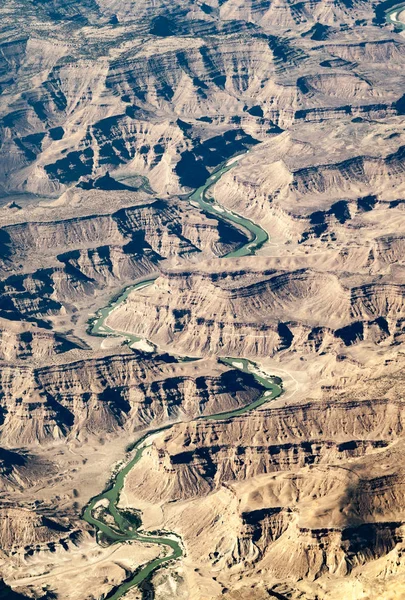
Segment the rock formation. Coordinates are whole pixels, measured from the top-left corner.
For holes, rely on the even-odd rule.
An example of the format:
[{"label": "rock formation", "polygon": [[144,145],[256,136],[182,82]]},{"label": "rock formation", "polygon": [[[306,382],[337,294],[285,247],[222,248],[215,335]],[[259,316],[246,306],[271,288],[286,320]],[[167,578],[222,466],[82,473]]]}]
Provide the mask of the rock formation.
[{"label": "rock formation", "polygon": [[[403,403],[405,168],[404,11],[391,1],[323,0],[296,3],[258,0],[157,1],[139,0],[16,0],[1,6],[0,64],[0,597],[100,600],[168,548],[139,542],[112,544],[81,518],[87,503],[109,485],[134,453],[134,442],[153,430],[140,460],[126,476],[118,507],[142,519],[144,530],[180,536],[183,556],[157,569],[124,599],[189,600],[286,600],[392,600],[404,597],[404,516]],[[243,370],[242,358],[255,362],[256,375],[265,372],[282,379],[283,395],[251,411],[220,417],[257,401],[263,392],[259,379]],[[258,226],[265,240],[256,247],[252,226]],[[233,366],[220,359],[233,356]]]}]

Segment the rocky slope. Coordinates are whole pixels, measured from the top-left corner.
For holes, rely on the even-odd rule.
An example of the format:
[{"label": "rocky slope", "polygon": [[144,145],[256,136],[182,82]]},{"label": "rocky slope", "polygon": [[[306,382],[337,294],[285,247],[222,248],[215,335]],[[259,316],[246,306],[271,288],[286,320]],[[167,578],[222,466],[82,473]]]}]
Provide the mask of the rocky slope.
[{"label": "rocky slope", "polygon": [[244,148],[248,148],[311,114],[317,119],[351,116],[367,119],[397,114],[396,103],[403,91],[397,76],[402,57],[402,38],[386,28],[371,26],[375,14],[370,3],[343,3],[324,1],[296,6],[282,1],[275,6],[260,2],[213,2],[196,5],[186,2],[151,4],[147,2],[108,3],[100,2],[70,2],[68,8],[43,2],[37,11],[29,0],[18,0],[4,14],[1,121],[3,134],[1,183],[4,190],[55,196],[82,178],[91,178],[112,171],[126,182],[145,174],[159,193],[175,193],[184,185],[193,187],[208,168]]},{"label": "rocky slope", "polygon": [[222,255],[236,248],[247,239],[243,231],[201,213],[184,201],[176,199],[164,200],[157,199],[146,193],[130,191],[84,190],[78,187],[55,202],[32,207],[0,209],[2,254],[0,261],[0,356],[8,361],[30,359],[44,363],[57,354],[87,349],[94,344],[94,339],[83,339],[83,328],[93,310],[97,309],[122,287],[158,270],[161,261],[181,261],[188,257]]},{"label": "rocky slope", "polygon": [[[403,366],[397,365],[390,377],[364,381],[375,391],[371,397],[357,384],[337,394],[337,390],[325,390],[322,402],[291,404],[277,408],[264,408],[254,414],[223,422],[179,425],[156,440],[148,451],[142,466],[135,466],[128,477],[125,490],[125,503],[141,502],[150,527],[157,527],[161,519],[181,534],[186,544],[187,558],[179,573],[180,589],[194,587],[196,597],[219,597],[232,589],[260,588],[265,580],[267,589],[281,590],[287,588],[280,583],[290,581],[288,598],[315,597],[323,592],[326,598],[338,598],[337,581],[348,593],[371,594],[371,585],[380,587],[385,577],[388,587],[402,568],[403,536],[403,471],[401,457],[403,442],[403,425],[401,421],[403,390]],[[375,584],[370,581],[379,565],[387,570],[378,574]],[[357,577],[357,588],[345,581],[347,577]],[[161,513],[152,508],[157,502],[162,505]]]},{"label": "rocky slope", "polygon": [[147,358],[138,357],[133,353],[108,356],[102,358],[33,369],[24,366],[13,368],[3,365],[1,372],[1,387],[3,396],[1,400],[2,422],[0,428],[0,438],[8,445],[26,445],[49,442],[67,436],[79,439],[89,434],[108,434],[125,428],[130,433],[151,425],[156,426],[166,421],[182,420],[205,414],[213,414],[248,404],[260,395],[261,389],[251,375],[228,369],[214,361],[205,361],[197,364],[168,363],[156,357],[153,363]]},{"label": "rocky slope", "polygon": [[174,345],[185,354],[196,355],[213,354],[264,357],[282,350],[314,352],[340,352],[342,347],[365,341],[379,344],[389,339],[394,342],[402,332],[404,290],[400,279],[364,276],[362,282],[353,273],[343,272],[339,274],[311,269],[299,269],[292,271],[270,268],[276,262],[271,259],[261,261],[260,267],[251,259],[239,259],[240,268],[236,271],[228,269],[218,261],[191,271],[172,271],[165,273],[150,287],[132,293],[127,302],[112,312],[106,323],[117,330],[129,331],[149,338],[163,347]]},{"label": "rocky slope", "polygon": [[[37,481],[42,482],[44,475],[51,475],[57,472],[54,465],[50,461],[44,460],[39,456],[25,451],[18,452],[0,448],[0,486],[3,491],[12,491],[16,489],[22,489],[33,486]],[[13,534],[15,543],[18,543],[18,535]],[[2,538],[2,548],[8,545]],[[8,511],[4,511],[5,516]]]},{"label": "rocky slope", "polygon": [[[127,599],[153,596],[157,600],[264,600],[394,599],[403,597],[403,487],[404,197],[404,32],[384,20],[387,3],[328,0],[294,3],[257,0],[158,1],[118,0],[14,0],[0,7],[0,545],[0,595],[16,590],[27,597],[79,600],[101,598],[160,550],[144,543],[101,547],[79,515],[89,498],[100,492],[126,455],[125,448],[150,427],[179,422],[155,438],[127,479],[121,504],[143,510],[145,528],[172,530],[183,537],[184,558],[156,572],[143,590],[132,590]],[[248,241],[246,231],[204,213],[185,195],[205,182],[215,168],[243,152],[244,156],[207,191],[207,197],[259,224],[270,236],[256,257],[222,258]],[[231,420],[193,421],[196,417],[239,407],[255,400],[261,392],[252,377],[218,363],[218,356],[249,357],[283,379],[285,392],[276,403]],[[158,347],[151,355],[123,346],[124,337],[89,336],[89,320],[127,285],[157,275],[153,285],[135,291],[107,317],[107,326],[148,338]],[[203,358],[183,363],[168,354]]]}]

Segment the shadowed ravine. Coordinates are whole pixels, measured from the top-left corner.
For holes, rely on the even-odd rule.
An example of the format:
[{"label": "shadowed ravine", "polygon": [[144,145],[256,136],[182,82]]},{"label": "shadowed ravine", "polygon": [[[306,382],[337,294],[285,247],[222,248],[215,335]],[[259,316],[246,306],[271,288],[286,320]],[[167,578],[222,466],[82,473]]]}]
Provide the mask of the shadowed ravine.
[{"label": "shadowed ravine", "polygon": [[[126,476],[135,464],[139,462],[151,436],[173,427],[175,422],[150,431],[140,438],[131,449],[132,458],[115,476],[113,482],[107,490],[92,499],[84,510],[83,518],[113,543],[120,543],[133,540],[150,544],[157,544],[164,547],[165,554],[142,566],[125,581],[105,597],[111,600],[121,598],[129,589],[138,585],[150,576],[152,572],[164,563],[178,558],[183,555],[181,540],[173,534],[155,536],[140,532],[142,523],[138,518],[130,520],[122,514],[118,508],[119,498]],[[235,224],[249,232],[249,241],[237,250],[226,254],[229,258],[254,254],[268,239],[267,233],[260,227],[251,221],[223,208],[214,201],[206,200],[206,191],[237,162],[237,157],[227,162],[213,173],[204,184],[189,196],[189,200],[193,205],[198,206],[205,212]],[[198,417],[198,420],[229,419],[255,409],[280,395],[283,387],[276,383],[273,377],[263,372],[252,362],[246,359],[220,358],[221,362],[231,367],[251,374],[263,389],[262,394],[252,403],[244,407],[218,414]],[[140,342],[141,338],[115,330],[105,325],[105,321],[112,310],[125,301],[131,291],[153,284],[156,278],[149,277],[127,288],[108,306],[99,311],[90,331],[94,335],[118,335],[126,338],[129,344]],[[107,525],[101,518],[94,517],[94,510],[97,505],[102,507],[114,520],[114,527]],[[155,346],[148,341],[148,343],[153,350]],[[173,354],[179,355],[174,350]]]}]

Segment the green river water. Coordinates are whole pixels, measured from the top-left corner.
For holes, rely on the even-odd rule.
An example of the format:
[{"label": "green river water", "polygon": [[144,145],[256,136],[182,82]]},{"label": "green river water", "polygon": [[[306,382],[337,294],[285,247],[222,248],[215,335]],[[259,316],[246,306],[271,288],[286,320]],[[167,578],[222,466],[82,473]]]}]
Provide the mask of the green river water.
[{"label": "green river water", "polygon": [[397,28],[404,29],[405,29],[405,22],[402,22],[397,19],[397,16],[403,11],[405,11],[405,3],[401,3],[388,10],[386,13],[386,20],[390,23],[394,24]]},{"label": "green river water", "polygon": [[[138,585],[150,576],[153,571],[166,562],[177,559],[183,555],[181,540],[172,534],[155,535],[142,533],[140,517],[136,522],[118,509],[119,498],[127,475],[135,464],[139,462],[151,436],[173,427],[174,423],[148,432],[133,445],[131,451],[132,456],[127,463],[115,476],[109,488],[92,499],[84,510],[83,518],[113,544],[134,541],[161,545],[164,549],[164,554],[141,567],[106,597],[112,600],[122,598],[128,590]],[[227,254],[226,257],[238,257],[252,254],[267,241],[268,235],[263,229],[251,221],[223,208],[215,202],[206,198],[207,189],[216,183],[222,175],[234,166],[235,162],[228,161],[213,173],[204,185],[191,194],[188,199],[192,204],[197,205],[205,212],[238,225],[248,233],[249,241],[240,248]],[[254,409],[278,397],[282,392],[282,387],[269,375],[260,370],[254,363],[246,359],[229,357],[220,359],[226,365],[252,375],[264,390],[257,399],[249,405],[230,411],[213,415],[199,417],[195,420],[212,420],[229,419]],[[112,310],[125,301],[132,290],[141,289],[152,284],[156,278],[150,276],[127,288],[104,308],[99,310],[90,330],[93,335],[117,335],[125,337],[130,344],[143,339],[131,334],[114,330],[106,325],[105,321]],[[101,502],[105,505],[95,517],[95,507]],[[109,516],[109,523],[113,520],[114,524],[106,524],[103,518],[107,512]]]},{"label": "green river water", "polygon": [[[181,540],[172,534],[154,535],[141,532],[141,519],[135,524],[133,519],[129,520],[118,508],[119,498],[127,475],[135,464],[139,462],[151,436],[171,428],[175,424],[170,424],[146,433],[131,448],[132,457],[116,475],[110,487],[90,501],[84,511],[83,518],[113,543],[120,543],[134,541],[161,545],[164,549],[164,554],[141,567],[106,597],[110,600],[117,600],[125,595],[128,590],[138,585],[150,576],[153,571],[166,562],[174,560],[183,555]],[[268,239],[266,231],[252,221],[241,216],[219,205],[215,200],[207,198],[207,190],[217,182],[223,174],[229,171],[237,162],[234,160],[228,161],[211,174],[205,184],[197,189],[187,199],[194,206],[198,206],[204,212],[234,224],[247,232],[250,240],[238,249],[227,254],[224,258],[240,257],[254,254]],[[251,404],[234,410],[213,415],[199,417],[195,420],[212,420],[229,419],[255,409],[279,396],[282,392],[282,386],[275,383],[273,377],[263,372],[250,360],[238,358],[221,358],[221,362],[229,366],[251,374],[263,388],[263,393]],[[149,277],[127,288],[104,308],[99,310],[91,328],[92,335],[117,335],[125,337],[129,343],[139,342],[142,338],[127,333],[114,330],[104,324],[111,311],[124,301],[132,291],[153,284],[157,277]],[[401,3],[386,11],[386,20],[399,28],[405,29],[405,24],[395,20],[398,13],[405,9],[405,3]],[[101,501],[109,504],[104,509],[115,522],[111,527],[100,518],[94,517],[94,507]]]},{"label": "green river water", "polygon": [[207,190],[217,182],[221,176],[234,167],[238,163],[229,161],[212,173],[204,185],[198,188],[189,196],[189,200],[193,205],[197,205],[205,212],[235,224],[241,227],[249,234],[249,242],[245,244],[238,249],[227,254],[224,258],[240,257],[254,254],[268,239],[268,235],[266,231],[252,221],[241,216],[221,206],[214,201],[207,200],[206,194]]}]

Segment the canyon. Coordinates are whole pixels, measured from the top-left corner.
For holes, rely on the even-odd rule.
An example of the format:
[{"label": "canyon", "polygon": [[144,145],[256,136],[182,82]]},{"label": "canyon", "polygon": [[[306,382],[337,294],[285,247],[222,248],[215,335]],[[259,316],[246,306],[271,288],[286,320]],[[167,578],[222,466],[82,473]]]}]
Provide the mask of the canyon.
[{"label": "canyon", "polygon": [[313,3],[257,0],[151,1],[58,0],[11,0],[0,7],[0,545],[0,598],[53,600],[266,600],[397,600],[405,596],[404,432],[405,251],[404,6],[393,1],[319,0]]}]

